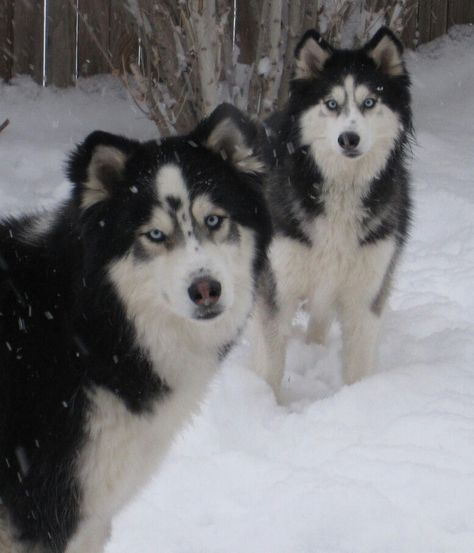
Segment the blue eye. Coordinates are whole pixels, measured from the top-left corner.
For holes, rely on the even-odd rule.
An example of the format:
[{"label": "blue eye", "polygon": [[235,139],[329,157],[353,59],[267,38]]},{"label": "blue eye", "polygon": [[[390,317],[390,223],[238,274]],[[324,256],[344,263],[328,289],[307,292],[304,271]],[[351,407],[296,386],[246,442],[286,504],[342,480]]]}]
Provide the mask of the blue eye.
[{"label": "blue eye", "polygon": [[366,98],[363,103],[363,107],[367,109],[370,109],[374,107],[376,103],[376,100],[373,98]]},{"label": "blue eye", "polygon": [[224,217],[213,214],[209,215],[205,218],[205,223],[207,227],[211,230],[217,230],[221,226],[224,219]]},{"label": "blue eye", "polygon": [[159,243],[160,243],[166,240],[166,236],[161,230],[157,229],[153,229],[145,234],[148,239],[154,242]]},{"label": "blue eye", "polygon": [[337,109],[338,107],[338,103],[333,99],[331,99],[326,102],[327,109],[332,110],[332,111]]}]

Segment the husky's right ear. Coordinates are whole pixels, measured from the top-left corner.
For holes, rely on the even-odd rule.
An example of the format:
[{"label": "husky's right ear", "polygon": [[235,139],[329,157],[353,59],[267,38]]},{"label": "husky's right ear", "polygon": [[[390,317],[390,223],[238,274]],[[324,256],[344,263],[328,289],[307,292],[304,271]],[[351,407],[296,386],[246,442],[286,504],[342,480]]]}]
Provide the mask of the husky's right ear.
[{"label": "husky's right ear", "polygon": [[247,173],[264,173],[265,167],[258,153],[259,139],[259,129],[258,124],[232,105],[224,102],[219,106],[204,120],[198,126],[192,136],[194,140],[213,152],[219,154],[239,171]]},{"label": "husky's right ear", "polygon": [[403,53],[403,45],[389,28],[382,26],[376,33],[370,41],[364,46],[364,50],[370,58],[372,58],[379,70],[391,77],[396,77],[406,73],[402,55]]},{"label": "husky's right ear", "polygon": [[79,198],[80,206],[85,209],[99,202],[104,201],[113,196],[116,187],[122,184],[123,171],[127,160],[139,145],[138,141],[132,140],[116,135],[101,131],[95,131],[89,135],[72,153],[69,159],[66,172],[68,177],[76,186],[75,191]]},{"label": "husky's right ear", "polygon": [[322,70],[327,60],[331,57],[333,50],[329,44],[321,37],[317,31],[308,29],[296,47],[295,52],[296,63],[295,74],[295,79],[305,79],[318,77]]}]

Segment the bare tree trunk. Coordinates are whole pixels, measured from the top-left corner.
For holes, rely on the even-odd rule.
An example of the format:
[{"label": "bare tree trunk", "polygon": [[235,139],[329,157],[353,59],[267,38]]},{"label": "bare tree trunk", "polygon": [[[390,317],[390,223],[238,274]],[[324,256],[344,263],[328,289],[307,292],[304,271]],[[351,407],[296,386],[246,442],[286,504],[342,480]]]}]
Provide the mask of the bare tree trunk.
[{"label": "bare tree trunk", "polygon": [[263,59],[268,48],[268,42],[265,22],[269,21],[270,14],[271,0],[262,0],[259,20],[258,38],[255,53],[255,57],[251,67],[251,76],[248,100],[248,109],[253,114],[259,114],[260,110],[261,98],[263,93],[262,86],[262,79],[258,73],[258,69],[261,61]]},{"label": "bare tree trunk", "polygon": [[240,77],[240,84],[239,96],[237,104],[241,109],[246,109],[253,114],[257,113],[255,107],[259,97],[258,93],[254,88],[254,82],[251,90],[250,86],[257,56],[257,51],[259,47],[259,38],[261,35],[264,24],[260,19],[263,6],[263,0],[236,0],[236,43],[238,50],[238,58]]},{"label": "bare tree trunk", "polygon": [[320,6],[321,2],[320,0],[302,0],[303,17],[303,21],[302,28],[303,32],[308,29],[317,28],[318,22],[318,18],[324,9],[324,6]]},{"label": "bare tree trunk", "polygon": [[234,104],[238,103],[238,91],[236,88],[236,73],[235,68],[237,59],[234,56],[233,33],[234,35],[234,21],[233,0],[217,0],[216,4],[217,8],[217,15],[219,23],[219,39],[221,46],[221,53],[219,83],[220,93],[221,99]]},{"label": "bare tree trunk", "polygon": [[216,8],[215,0],[207,0],[203,2],[200,0],[192,0],[188,3],[189,13],[189,18],[186,22],[185,28],[188,35],[192,37],[197,58],[198,66],[200,96],[196,98],[200,105],[200,112],[204,115],[208,114],[217,104],[218,95],[217,90],[217,86],[219,78],[221,58],[217,25]]},{"label": "bare tree trunk", "polygon": [[239,51],[239,62],[246,65],[251,66],[254,62],[256,58],[257,46],[261,29],[265,24],[260,21],[260,17],[263,3],[262,0],[237,0],[237,5],[236,38]]},{"label": "bare tree trunk", "polygon": [[293,73],[294,65],[294,51],[298,42],[301,37],[305,13],[305,2],[291,2],[289,7],[288,16],[287,37],[282,76],[278,100],[278,108],[281,109],[287,101],[289,90],[289,83]]},{"label": "bare tree trunk", "polygon": [[287,29],[286,23],[286,18],[287,10],[284,9],[284,4],[283,0],[273,0],[270,11],[269,48],[268,55],[270,71],[264,82],[260,114],[267,116],[276,109],[278,101],[278,96],[282,73],[282,61],[286,39],[286,35],[283,31]]},{"label": "bare tree trunk", "polygon": [[285,3],[281,0],[263,0],[261,7],[259,33],[256,51],[255,61],[252,68],[248,104],[248,110],[260,116],[266,116],[277,107],[278,95],[282,72],[282,59],[286,43],[285,24],[287,10],[283,9]]}]

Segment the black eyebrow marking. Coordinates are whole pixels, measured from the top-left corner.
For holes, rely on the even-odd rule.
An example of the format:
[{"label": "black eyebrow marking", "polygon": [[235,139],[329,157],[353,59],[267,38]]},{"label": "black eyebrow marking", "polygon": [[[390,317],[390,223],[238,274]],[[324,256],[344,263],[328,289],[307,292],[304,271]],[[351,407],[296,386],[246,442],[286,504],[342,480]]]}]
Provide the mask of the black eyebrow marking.
[{"label": "black eyebrow marking", "polygon": [[173,211],[177,211],[182,205],[182,202],[180,198],[173,196],[167,196],[165,199],[169,206]]}]

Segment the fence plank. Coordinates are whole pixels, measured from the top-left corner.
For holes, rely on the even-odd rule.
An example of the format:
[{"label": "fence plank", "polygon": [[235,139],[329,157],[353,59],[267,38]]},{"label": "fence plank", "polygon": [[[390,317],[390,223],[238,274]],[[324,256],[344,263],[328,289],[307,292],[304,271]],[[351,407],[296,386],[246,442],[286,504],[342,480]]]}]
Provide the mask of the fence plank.
[{"label": "fence plank", "polygon": [[419,2],[418,11],[418,18],[419,40],[420,44],[426,43],[430,41],[431,16],[432,6],[432,0],[423,0]]},{"label": "fence plank", "polygon": [[16,0],[14,4],[13,24],[14,48],[13,74],[27,74],[32,76],[38,83],[42,83],[43,73],[43,19],[44,13],[42,0]]},{"label": "fence plank", "polygon": [[13,0],[0,0],[0,79],[8,80],[12,77],[13,61],[13,17],[14,11]]},{"label": "fence plank", "polygon": [[81,17],[79,18],[78,41],[78,71],[80,76],[88,76],[103,73],[110,72],[110,66],[105,56],[109,51],[109,46],[111,7],[111,0],[79,0],[79,10]]},{"label": "fence plank", "polygon": [[431,0],[432,4],[431,20],[430,31],[430,41],[446,33],[447,29],[447,24],[448,0]]},{"label": "fence plank", "polygon": [[48,0],[47,27],[47,84],[52,84],[59,87],[66,87],[72,85],[74,81],[76,45],[75,40],[76,15],[75,10],[69,1],[63,0]]},{"label": "fence plank", "polygon": [[405,47],[413,49],[417,46],[418,40],[417,34],[418,12],[418,0],[413,0],[407,4],[408,6],[406,15],[404,18],[404,26],[402,34],[402,41]]},{"label": "fence plank", "polygon": [[474,0],[449,0],[448,7],[448,26],[456,24],[463,24],[474,23]]}]

